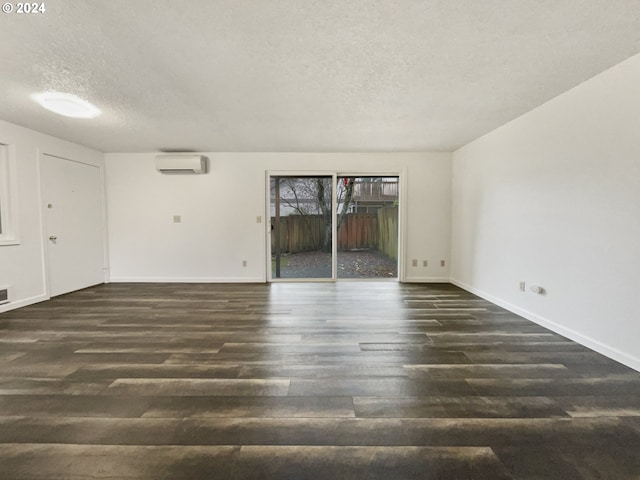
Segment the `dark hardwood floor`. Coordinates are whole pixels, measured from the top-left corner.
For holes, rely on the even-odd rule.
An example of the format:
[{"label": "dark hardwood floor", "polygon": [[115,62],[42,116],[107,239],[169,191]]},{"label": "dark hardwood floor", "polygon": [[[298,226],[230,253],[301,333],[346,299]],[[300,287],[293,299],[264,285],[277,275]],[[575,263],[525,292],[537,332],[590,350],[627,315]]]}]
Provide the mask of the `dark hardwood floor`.
[{"label": "dark hardwood floor", "polygon": [[378,282],[346,282],[262,285],[112,284],[91,288],[0,315],[0,478],[7,479],[471,479],[640,479],[640,374],[451,285],[419,285]]}]

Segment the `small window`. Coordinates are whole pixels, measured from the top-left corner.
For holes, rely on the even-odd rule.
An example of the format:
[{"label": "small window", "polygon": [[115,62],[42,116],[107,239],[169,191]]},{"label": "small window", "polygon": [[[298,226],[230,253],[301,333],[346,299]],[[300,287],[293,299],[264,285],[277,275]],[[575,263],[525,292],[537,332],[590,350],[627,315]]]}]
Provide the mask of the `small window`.
[{"label": "small window", "polygon": [[17,218],[17,207],[15,177],[15,166],[10,155],[10,150],[8,146],[4,144],[0,144],[0,245],[9,245],[18,244]]}]

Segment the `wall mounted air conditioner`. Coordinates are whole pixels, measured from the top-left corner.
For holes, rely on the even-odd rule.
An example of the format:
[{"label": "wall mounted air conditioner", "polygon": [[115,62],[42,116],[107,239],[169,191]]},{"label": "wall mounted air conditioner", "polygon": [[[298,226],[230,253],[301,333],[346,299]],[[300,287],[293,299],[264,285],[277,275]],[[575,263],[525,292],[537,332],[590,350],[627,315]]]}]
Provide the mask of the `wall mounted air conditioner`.
[{"label": "wall mounted air conditioner", "polygon": [[156,168],[160,173],[171,174],[203,174],[207,172],[207,157],[199,155],[189,154],[160,155],[156,156],[155,161]]}]

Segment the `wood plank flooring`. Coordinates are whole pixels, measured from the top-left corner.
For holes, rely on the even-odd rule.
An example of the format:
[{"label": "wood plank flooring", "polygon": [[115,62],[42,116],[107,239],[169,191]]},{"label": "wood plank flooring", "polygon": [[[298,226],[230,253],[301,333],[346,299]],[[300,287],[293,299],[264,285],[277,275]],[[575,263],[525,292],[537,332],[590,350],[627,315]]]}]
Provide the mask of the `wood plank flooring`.
[{"label": "wood plank flooring", "polygon": [[0,478],[5,479],[388,479],[607,479],[640,480],[640,374],[449,284],[421,285],[388,282],[294,283],[290,284],[111,284],[90,288],[0,315]]}]

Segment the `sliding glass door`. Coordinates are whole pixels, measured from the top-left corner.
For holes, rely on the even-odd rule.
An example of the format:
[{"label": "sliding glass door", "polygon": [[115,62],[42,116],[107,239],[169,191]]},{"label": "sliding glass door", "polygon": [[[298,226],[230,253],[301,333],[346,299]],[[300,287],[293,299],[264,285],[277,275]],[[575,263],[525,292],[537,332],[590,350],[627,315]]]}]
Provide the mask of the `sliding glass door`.
[{"label": "sliding glass door", "polygon": [[322,176],[270,176],[271,265],[271,279],[333,279],[333,193],[334,177],[330,175]]},{"label": "sliding glass door", "polygon": [[398,279],[398,264],[399,176],[338,176],[337,185],[337,278],[383,279]]},{"label": "sliding glass door", "polygon": [[282,173],[268,175],[269,187],[269,255],[268,280],[273,281],[289,281],[351,279],[398,279],[399,237],[399,176],[347,175],[330,174],[306,175]]}]

